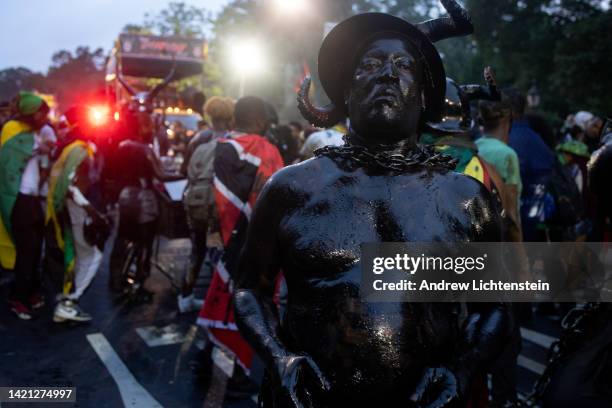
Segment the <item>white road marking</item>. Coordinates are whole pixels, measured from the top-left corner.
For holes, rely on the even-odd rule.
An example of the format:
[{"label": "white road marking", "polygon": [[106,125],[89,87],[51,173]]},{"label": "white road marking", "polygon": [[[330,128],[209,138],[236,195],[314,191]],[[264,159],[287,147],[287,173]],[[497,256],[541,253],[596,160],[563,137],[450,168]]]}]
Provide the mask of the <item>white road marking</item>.
[{"label": "white road marking", "polygon": [[164,327],[149,326],[136,328],[138,334],[149,347],[155,347],[181,343],[185,340],[185,335],[177,330],[178,329],[177,325],[172,324]]},{"label": "white road marking", "polygon": [[530,371],[539,375],[542,375],[545,369],[545,365],[539,363],[529,358],[519,354],[518,359],[518,365]]},{"label": "white road marking", "polygon": [[116,383],[118,387],[124,406],[132,408],[163,408],[136,380],[132,374],[119,357],[103,334],[99,333],[86,335],[88,341],[111,375]]},{"label": "white road marking", "polygon": [[547,349],[549,349],[552,343],[558,339],[551,336],[546,335],[542,333],[525,328],[521,327],[521,334],[523,338],[531,342]]}]

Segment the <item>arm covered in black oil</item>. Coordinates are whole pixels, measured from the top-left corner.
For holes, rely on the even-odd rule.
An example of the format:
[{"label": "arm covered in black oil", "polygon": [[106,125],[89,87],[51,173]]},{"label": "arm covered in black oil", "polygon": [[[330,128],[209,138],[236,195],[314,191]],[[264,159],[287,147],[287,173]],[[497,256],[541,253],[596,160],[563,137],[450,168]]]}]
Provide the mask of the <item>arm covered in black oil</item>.
[{"label": "arm covered in black oil", "polygon": [[[468,315],[464,323],[456,349],[455,356],[446,367],[433,367],[426,369],[411,399],[421,406],[429,408],[439,408],[451,405],[455,401],[459,400],[464,402],[469,400],[469,392],[471,384],[479,374],[485,374],[492,363],[504,348],[513,328],[511,304],[501,303],[471,303],[467,305]],[[479,194],[466,208],[470,218],[471,240],[481,242],[498,242],[502,240],[501,218],[488,191],[482,185]]]},{"label": "arm covered in black oil", "polygon": [[281,341],[279,315],[277,307],[273,301],[276,279],[279,273],[280,253],[277,233],[279,223],[284,215],[284,209],[288,207],[288,198],[289,186],[278,182],[278,175],[272,177],[263,189],[257,201],[249,227],[247,239],[239,263],[236,289],[234,295],[234,307],[237,324],[242,334],[263,360],[272,381],[272,394],[277,406],[289,407],[300,406],[302,396],[307,394],[303,380],[305,376],[310,376],[321,390],[325,390],[329,387],[320,370],[308,355],[291,353]]},{"label": "arm covered in black oil", "polygon": [[[459,393],[465,395],[467,388],[476,375],[485,373],[490,365],[503,349],[512,331],[513,326],[511,308],[510,304],[498,302],[500,303],[468,303],[468,316],[464,324],[461,339],[459,343],[457,355],[452,364],[452,368],[457,374]],[[481,199],[475,202],[475,208],[470,211],[473,220],[471,225],[479,225],[483,227],[472,232],[474,241],[487,242],[498,242],[502,240],[501,218],[489,193],[483,188],[481,192]],[[491,214],[490,220],[485,220],[487,214]]]}]

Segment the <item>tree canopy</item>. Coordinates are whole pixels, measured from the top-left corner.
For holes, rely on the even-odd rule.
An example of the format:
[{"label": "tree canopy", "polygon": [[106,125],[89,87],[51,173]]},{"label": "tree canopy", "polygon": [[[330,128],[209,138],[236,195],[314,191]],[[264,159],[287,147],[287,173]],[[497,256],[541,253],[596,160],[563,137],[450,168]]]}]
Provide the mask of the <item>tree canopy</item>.
[{"label": "tree canopy", "polygon": [[[612,25],[612,11],[606,9],[600,0],[465,0],[466,5],[474,22],[475,32],[473,36],[446,40],[436,44],[443,58],[449,76],[461,83],[482,82],[483,68],[488,65],[493,67],[502,86],[512,86],[524,93],[535,83],[540,91],[542,103],[540,109],[552,116],[563,117],[569,112],[588,109],[601,116],[612,113],[612,102],[605,91],[612,88],[612,77],[606,75],[612,62],[612,44],[606,35]],[[318,48],[322,40],[324,22],[339,21],[355,13],[369,11],[382,11],[416,22],[435,17],[443,11],[437,0],[342,0],[334,1],[312,0],[311,5],[317,11],[312,15],[301,15],[296,18],[285,17],[285,21],[275,18],[263,4],[254,0],[233,0],[212,23],[217,47],[222,50],[223,41],[234,36],[258,34],[265,39],[267,47],[274,50],[275,64],[300,66],[304,60],[315,71]],[[275,74],[282,82],[285,78],[280,69]],[[294,84],[290,81],[283,86],[292,88]]]},{"label": "tree canopy", "polygon": [[0,100],[8,100],[15,96],[19,90],[35,90],[40,92],[54,94],[58,103],[64,108],[83,100],[95,97],[103,90],[104,77],[103,72],[103,66],[105,59],[104,51],[100,48],[91,51],[88,47],[80,46],[73,52],[66,50],[60,50],[53,54],[51,65],[46,75],[36,73],[24,68],[11,68],[0,71]]},{"label": "tree canopy", "polygon": [[[590,110],[599,115],[611,115],[612,103],[607,94],[612,85],[608,67],[612,66],[612,44],[606,35],[612,25],[612,12],[599,0],[464,0],[476,30],[473,36],[446,40],[436,44],[443,58],[448,75],[460,83],[482,82],[482,72],[485,65],[493,66],[501,86],[514,86],[524,93],[535,83],[541,94],[541,109],[552,116],[563,117],[571,111]],[[384,11],[416,22],[438,16],[442,10],[437,0],[309,0],[309,11],[293,15],[280,15],[271,9],[272,2],[256,0],[232,0],[216,15],[186,2],[171,2],[164,10],[144,15],[142,22],[127,25],[123,31],[155,34],[203,37],[209,34],[210,50],[202,81],[192,79],[185,82],[182,87],[203,87],[208,95],[222,93],[234,96],[238,95],[238,77],[231,62],[232,44],[239,39],[257,39],[266,49],[266,71],[247,81],[247,93],[259,94],[279,106],[286,105],[295,112],[293,91],[306,63],[316,78],[316,59],[326,23],[339,21],[355,13],[369,11]],[[11,68],[0,72],[0,97],[4,98],[21,88],[39,86],[50,92],[65,93],[76,85],[70,78],[91,84],[96,76],[102,77],[101,69],[102,51],[80,47],[75,52],[61,51],[55,54],[47,76],[33,73],[24,68]],[[319,99],[324,96],[318,88]]]}]

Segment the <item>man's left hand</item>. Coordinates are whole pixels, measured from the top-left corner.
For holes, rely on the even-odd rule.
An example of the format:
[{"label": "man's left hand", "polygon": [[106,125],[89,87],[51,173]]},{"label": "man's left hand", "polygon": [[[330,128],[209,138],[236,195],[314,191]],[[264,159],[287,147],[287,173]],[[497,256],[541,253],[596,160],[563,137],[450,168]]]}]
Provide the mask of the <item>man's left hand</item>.
[{"label": "man's left hand", "polygon": [[419,407],[428,408],[440,408],[449,406],[452,402],[456,402],[459,399],[457,378],[448,368],[440,367],[426,369],[424,374],[420,382],[411,398]]}]

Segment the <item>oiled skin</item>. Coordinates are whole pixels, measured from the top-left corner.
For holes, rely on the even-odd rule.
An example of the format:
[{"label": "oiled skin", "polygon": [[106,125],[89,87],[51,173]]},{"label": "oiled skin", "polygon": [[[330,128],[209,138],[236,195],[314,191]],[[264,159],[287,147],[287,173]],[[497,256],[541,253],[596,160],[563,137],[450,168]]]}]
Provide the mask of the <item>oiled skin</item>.
[{"label": "oiled skin", "polygon": [[[391,177],[385,175],[369,176],[361,168],[353,172],[342,170],[328,157],[319,157],[288,168],[274,175],[263,191],[255,209],[241,262],[235,311],[241,330],[273,371],[275,358],[286,353],[306,354],[312,357],[332,386],[314,406],[332,406],[349,401],[365,406],[383,397],[386,402],[392,395],[407,402],[426,368],[459,364],[462,354],[476,352],[471,347],[481,341],[483,354],[492,353],[496,343],[493,333],[503,325],[505,312],[503,307],[484,305],[475,322],[462,334],[458,325],[457,304],[439,303],[365,303],[359,296],[360,279],[359,245],[364,242],[457,241],[499,241],[499,220],[484,186],[469,177],[451,172],[421,170]],[[286,316],[280,327],[276,327],[274,306],[270,305],[274,279],[279,270],[284,271],[289,293]],[[477,326],[483,333],[474,333]]]},{"label": "oiled skin", "polygon": [[[434,303],[366,303],[360,297],[361,273],[359,259],[359,245],[366,242],[455,241],[500,241],[500,221],[486,188],[474,179],[448,171],[409,167],[398,175],[357,160],[354,151],[351,157],[342,159],[324,155],[280,171],[272,177],[260,195],[251,219],[248,236],[240,262],[234,297],[236,320],[242,333],[266,363],[268,376],[260,395],[264,407],[408,407],[416,405],[431,408],[466,405],[469,383],[502,348],[510,328],[507,310],[502,304],[469,305],[469,314],[462,328],[458,323],[458,305]],[[365,147],[371,152],[405,156],[414,148],[423,109],[422,86],[425,82],[424,65],[411,43],[392,34],[384,33],[364,44],[357,54],[352,76],[346,89],[346,108],[351,121],[350,144]],[[289,293],[286,313],[281,325],[273,299],[275,279],[281,270],[285,276]]]}]

